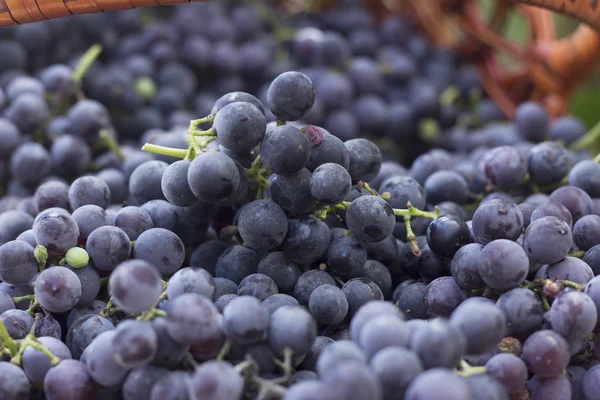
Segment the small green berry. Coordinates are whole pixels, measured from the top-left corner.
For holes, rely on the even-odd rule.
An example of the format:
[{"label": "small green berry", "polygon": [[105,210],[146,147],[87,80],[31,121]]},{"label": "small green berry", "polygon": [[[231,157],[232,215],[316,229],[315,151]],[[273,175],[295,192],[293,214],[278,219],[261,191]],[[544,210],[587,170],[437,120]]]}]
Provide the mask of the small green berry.
[{"label": "small green berry", "polygon": [[76,269],[85,267],[89,261],[89,256],[87,252],[83,248],[77,247],[73,247],[67,251],[66,256],[65,254],[65,259],[68,265]]},{"label": "small green berry", "polygon": [[147,77],[140,77],[135,81],[134,86],[136,94],[142,98],[147,101],[151,100],[155,95],[157,90],[155,82],[151,78]]}]

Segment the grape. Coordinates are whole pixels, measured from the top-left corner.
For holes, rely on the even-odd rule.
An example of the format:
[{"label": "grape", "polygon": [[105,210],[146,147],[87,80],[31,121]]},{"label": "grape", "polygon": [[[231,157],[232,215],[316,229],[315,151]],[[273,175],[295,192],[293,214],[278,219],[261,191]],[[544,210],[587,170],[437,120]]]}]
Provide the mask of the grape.
[{"label": "grape", "polygon": [[416,353],[422,361],[425,368],[428,369],[437,367],[452,368],[457,365],[460,359],[465,353],[467,343],[462,333],[447,322],[441,319],[432,321],[427,324],[417,328],[412,334],[410,340],[410,349]]},{"label": "grape", "polygon": [[407,315],[413,318],[428,318],[428,307],[425,303],[425,293],[429,285],[422,283],[415,283],[408,286],[401,294],[397,302],[398,308],[404,312]]},{"label": "grape", "polygon": [[107,271],[112,271],[122,262],[126,261],[129,257],[131,252],[131,242],[128,236],[122,229],[112,226],[102,226],[95,229],[89,234],[86,245],[86,250],[96,269]]},{"label": "grape", "polygon": [[451,216],[443,216],[433,221],[427,229],[427,242],[432,251],[436,254],[442,257],[453,257],[459,248],[471,242],[471,236],[468,227],[464,221],[457,217]]},{"label": "grape", "polygon": [[465,380],[476,400],[508,400],[509,398],[508,394],[500,382],[493,377],[487,374],[476,374],[468,376]]},{"label": "grape", "polygon": [[215,269],[215,276],[229,279],[237,284],[238,284],[247,276],[256,272],[260,258],[254,250],[237,245],[227,248],[218,259]]},{"label": "grape", "polygon": [[568,146],[584,135],[587,131],[585,126],[577,117],[571,116],[561,116],[563,117],[556,118],[551,125],[549,134],[551,139],[563,141]]},{"label": "grape", "polygon": [[499,199],[495,199],[486,202],[482,202],[473,215],[473,231],[476,241],[484,245],[496,239],[501,239],[516,240],[522,232],[523,226],[523,216],[521,211],[515,204],[505,200]]},{"label": "grape", "polygon": [[443,398],[447,400],[475,400],[467,383],[451,371],[440,368],[433,368],[418,375],[410,384],[407,389],[405,397],[406,400],[432,399]]},{"label": "grape", "polygon": [[223,147],[235,152],[244,152],[250,150],[260,143],[265,135],[266,127],[266,122],[262,106],[258,107],[261,104],[255,99],[257,103],[240,100],[223,105],[216,111],[213,126],[216,130],[218,140]]},{"label": "grape", "polygon": [[161,366],[167,368],[172,369],[179,365],[188,352],[189,346],[178,342],[173,339],[168,332],[169,320],[168,322],[167,318],[159,317],[151,320],[152,330],[156,331],[157,342],[155,355],[152,361],[153,365]]},{"label": "grape", "polygon": [[384,400],[389,400],[404,396],[406,390],[411,381],[417,377],[423,370],[422,362],[414,352],[400,347],[388,347],[377,352],[370,360],[370,366],[378,378],[381,384]]},{"label": "grape", "polygon": [[564,375],[560,374],[552,377],[542,378],[538,376],[531,378],[528,384],[529,391],[530,391],[532,400],[541,400],[549,398],[565,399],[566,400],[572,398],[571,387],[567,378]]},{"label": "grape", "polygon": [[573,218],[573,222],[577,222],[582,217],[592,213],[592,201],[588,194],[579,188],[572,186],[563,186],[553,191],[549,197],[549,200],[562,204],[568,209]]},{"label": "grape", "polygon": [[128,369],[142,366],[147,364],[154,359],[156,354],[158,341],[156,332],[150,323],[134,320],[125,320],[117,326],[112,343],[115,361],[121,366]]},{"label": "grape", "polygon": [[284,350],[288,348],[296,355],[300,355],[305,353],[309,350],[317,335],[317,327],[313,318],[308,312],[301,308],[296,306],[283,306],[274,311],[271,317],[267,335],[267,339],[270,346],[279,354],[283,354]]},{"label": "grape", "polygon": [[238,219],[238,227],[241,237],[248,246],[254,249],[272,249],[278,246],[284,239],[286,235],[288,227],[288,222],[284,212],[278,205],[271,201],[267,200],[257,200],[245,205],[241,210]]},{"label": "grape", "polygon": [[170,203],[181,207],[190,206],[199,200],[193,193],[188,183],[188,171],[191,164],[186,160],[179,160],[168,166],[164,172],[161,179],[161,186],[163,194]]},{"label": "grape", "polygon": [[545,201],[537,206],[533,212],[531,216],[530,223],[531,223],[538,219],[549,216],[553,216],[563,221],[568,224],[571,230],[573,226],[573,219],[568,209],[563,205],[559,203],[551,201]]},{"label": "grape", "polygon": [[108,331],[112,331],[115,327],[111,321],[101,316],[92,314],[83,315],[73,322],[68,331],[66,336],[65,343],[71,352],[73,358],[80,359],[84,350],[90,345],[94,339],[102,333]]},{"label": "grape", "polygon": [[381,198],[376,196],[361,196],[352,202],[347,211],[346,216],[346,221],[349,229],[356,238],[364,242],[377,242],[383,240],[392,233],[395,225],[395,217],[391,206]]},{"label": "grape", "polygon": [[339,323],[345,318],[348,311],[348,302],[343,292],[335,286],[326,284],[318,287],[311,293],[309,300],[309,309],[316,321],[318,323],[322,325],[331,325]]},{"label": "grape", "polygon": [[323,382],[332,388],[338,398],[351,398],[380,400],[382,397],[381,388],[377,377],[371,369],[365,364],[358,362],[350,362],[346,363],[340,363],[323,377]]},{"label": "grape", "polygon": [[[38,385],[43,385],[46,376],[51,367],[50,361],[47,355],[31,347],[27,347],[23,353],[22,364],[24,370],[31,382]],[[51,337],[39,337],[38,341],[54,355],[62,360],[71,359],[71,354],[66,345],[58,339]]]},{"label": "grape", "polygon": [[235,192],[240,184],[240,173],[236,164],[232,159],[225,155],[218,152],[207,152],[199,155],[193,160],[188,170],[188,182],[191,190],[195,196],[201,200],[208,202],[216,202],[225,200]]},{"label": "grape", "polygon": [[206,270],[199,268],[186,267],[176,272],[169,280],[166,291],[169,299],[173,299],[182,294],[187,293],[197,293],[205,296],[211,299],[214,298],[215,292],[215,282],[213,278]]},{"label": "grape", "polygon": [[237,295],[240,296],[246,296],[246,295],[255,297],[261,301],[274,294],[278,294],[278,289],[276,283],[269,277],[259,273],[249,275],[242,280],[239,285]]},{"label": "grape", "polygon": [[285,121],[293,121],[298,120],[310,110],[315,100],[315,89],[311,80],[305,75],[299,72],[291,71],[282,74],[275,78],[269,87],[268,92],[268,104],[269,108],[278,119]]},{"label": "grape", "polygon": [[502,383],[509,394],[515,394],[521,392],[527,383],[528,374],[526,365],[520,358],[512,354],[506,353],[501,353],[494,356],[487,361],[485,365],[485,371]]},{"label": "grape", "polygon": [[532,147],[527,156],[527,160],[530,179],[535,183],[539,185],[549,185],[560,182],[563,177],[568,174],[573,164],[573,157],[563,146],[555,142],[543,142]]},{"label": "grape", "polygon": [[309,305],[309,299],[313,291],[318,287],[324,284],[334,285],[335,287],[336,283],[333,277],[325,271],[317,270],[310,270],[300,275],[294,289],[294,296],[302,305]]},{"label": "grape", "polygon": [[[54,140],[50,148],[51,167],[62,176],[69,177],[77,177],[83,174],[89,166],[92,156],[90,148],[85,141],[78,137],[68,134],[63,133]],[[60,121],[55,118],[53,122]]]},{"label": "grape", "polygon": [[360,241],[353,237],[344,235],[332,240],[328,248],[325,256],[328,269],[333,273],[343,278],[353,276],[357,276],[367,260],[367,251],[365,247]]},{"label": "grape", "polygon": [[516,288],[505,292],[499,298],[497,304],[505,313],[507,320],[507,334],[511,336],[521,337],[525,337],[537,330],[541,327],[544,312],[542,304],[535,294],[531,290],[523,288]]},{"label": "grape", "polygon": [[408,329],[402,320],[398,318],[393,314],[384,314],[369,319],[367,324],[361,329],[358,335],[358,343],[364,351],[368,359],[371,359],[375,354],[384,349],[392,347],[404,347],[408,345],[409,339],[409,333]]},{"label": "grape", "polygon": [[600,216],[594,215],[586,215],[579,219],[575,224],[573,228],[573,240],[579,249],[586,251],[592,247],[600,243],[600,237],[597,230],[600,228]]},{"label": "grape", "polygon": [[457,172],[453,171],[437,171],[428,177],[424,184],[424,188],[427,194],[427,200],[432,204],[438,205],[443,202],[450,201],[460,204],[468,203],[469,197],[469,189],[467,181],[464,177]]},{"label": "grape", "polygon": [[279,126],[267,132],[260,146],[261,159],[268,169],[277,174],[292,174],[301,171],[306,165],[310,157],[310,148],[311,144],[307,136],[296,127],[286,125]]},{"label": "grape", "polygon": [[326,223],[321,221],[313,215],[306,215],[289,220],[288,225],[287,235],[283,243],[283,252],[291,261],[300,264],[310,264],[320,259],[326,253],[330,240],[330,230]]},{"label": "grape", "polygon": [[71,216],[79,228],[78,242],[81,244],[85,244],[91,233],[98,228],[103,226],[112,225],[112,223],[106,211],[101,207],[89,204],[91,205],[85,205],[75,210]]},{"label": "grape", "polygon": [[426,206],[426,196],[425,189],[415,180],[406,176],[391,176],[391,177],[383,181],[379,189],[383,193],[388,191],[391,195],[390,205],[394,208],[398,208],[402,209],[406,208],[409,201],[415,208],[422,209]]},{"label": "grape", "polygon": [[153,228],[145,231],[138,237],[133,248],[133,254],[136,259],[142,260],[151,264],[159,271],[162,276],[169,276],[176,272],[183,264],[185,257],[185,248],[181,239],[174,233],[166,229],[160,228]]},{"label": "grape", "polygon": [[81,295],[75,307],[82,307],[93,303],[94,299],[98,296],[101,286],[100,277],[97,271],[93,267],[89,266],[82,268],[74,268],[69,264],[64,265],[77,276],[81,285]]},{"label": "grape", "polygon": [[560,334],[570,343],[586,338],[593,330],[596,326],[597,322],[597,309],[591,297],[583,293],[576,291],[561,294],[553,303],[549,312],[549,318],[552,325],[552,329]]},{"label": "grape", "polygon": [[242,398],[244,383],[242,377],[231,364],[223,361],[208,361],[197,368],[188,382],[188,393],[190,400],[234,400]]},{"label": "grape", "polygon": [[507,191],[515,188],[524,181],[525,176],[527,172],[527,162],[515,148],[508,146],[500,146],[489,151],[485,154],[483,162],[485,174],[492,184],[498,188]]},{"label": "grape", "polygon": [[114,352],[113,348],[114,338],[117,335],[115,330],[103,332],[94,339],[86,351],[86,357],[85,362],[89,372],[93,379],[102,386],[112,386],[121,384],[125,381],[128,371],[127,369],[119,365],[114,358]]},{"label": "grape", "polygon": [[212,275],[214,275],[216,265],[219,258],[226,249],[230,247],[228,243],[218,240],[209,240],[200,244],[194,251],[190,257],[189,263],[191,267],[200,267],[206,270]]},{"label": "grape", "polygon": [[529,260],[523,248],[514,242],[504,239],[497,239],[486,245],[481,252],[479,258],[478,270],[483,281],[491,288],[502,290],[511,289],[520,285],[526,278],[529,268]]},{"label": "grape", "polygon": [[515,115],[515,125],[520,135],[525,139],[535,142],[539,142],[545,139],[548,134],[550,125],[547,111],[540,104],[529,101],[518,105]]},{"label": "grape", "polygon": [[194,293],[185,293],[170,301],[169,306],[167,331],[172,338],[180,343],[192,345],[212,337],[220,330],[221,322],[221,317],[213,303],[207,297]]},{"label": "grape", "polygon": [[64,360],[48,371],[44,380],[43,386],[45,394],[48,400],[60,400],[64,399],[81,400],[86,400],[94,397],[97,391],[96,384],[89,373],[85,364],[76,360]]},{"label": "grape", "polygon": [[77,247],[73,247],[66,252],[65,257],[66,262],[73,268],[78,269],[82,268],[88,265],[89,260],[89,256],[85,250],[81,248]]},{"label": "grape", "polygon": [[[262,258],[257,267],[257,272],[269,276],[275,282],[279,291],[284,292],[292,291],[297,282],[301,272],[297,264],[293,262],[282,252],[273,252]],[[235,291],[231,293],[237,293],[237,287]]]},{"label": "grape", "polygon": [[57,181],[50,181],[42,184],[37,188],[33,198],[34,204],[38,211],[42,211],[48,208],[57,207],[68,209],[69,207],[69,200],[68,196],[69,186],[63,182]]},{"label": "grape", "polygon": [[342,290],[346,296],[348,303],[348,315],[351,316],[363,305],[372,300],[383,300],[384,296],[380,288],[371,280],[364,278],[355,278],[348,281],[343,285]]},{"label": "grape", "polygon": [[545,264],[549,264],[557,262],[564,258],[572,246],[573,240],[573,236],[567,223],[553,216],[549,216],[534,220],[525,231],[523,241],[523,246],[529,258],[536,263]]},{"label": "grape", "polygon": [[11,210],[0,213],[0,245],[16,239],[23,232],[31,228],[34,222],[33,217],[22,211]]},{"label": "grape", "polygon": [[471,243],[460,248],[455,254],[452,260],[451,267],[452,276],[458,285],[465,289],[473,290],[483,288],[485,285],[478,271],[478,259],[483,247],[482,245],[475,243]]},{"label": "grape", "polygon": [[131,241],[137,240],[141,234],[150,229],[153,228],[153,222],[149,214],[140,207],[128,206],[120,209],[116,214],[113,221],[113,225],[123,230],[127,235]]},{"label": "grape", "polygon": [[458,329],[465,337],[467,346],[466,351],[469,355],[483,354],[492,351],[505,335],[506,331],[507,320],[502,309],[497,306],[490,300],[478,298],[471,298],[460,304],[452,313],[450,317],[450,324]]},{"label": "grape", "polygon": [[265,339],[269,323],[269,315],[266,309],[262,306],[260,301],[250,296],[242,295],[232,300],[223,310],[223,329],[225,333],[230,339],[236,343],[247,345],[257,343]]},{"label": "grape", "polygon": [[69,311],[77,305],[82,295],[82,286],[80,280],[74,272],[67,268],[57,266],[42,271],[36,280],[34,290],[36,298],[40,305],[49,311],[57,313]]},{"label": "grape", "polygon": [[549,330],[541,330],[532,334],[523,344],[523,358],[527,365],[530,371],[542,378],[549,378],[560,373],[568,364],[570,356],[568,343],[556,332]]},{"label": "grape", "polygon": [[0,361],[0,397],[4,399],[24,399],[28,398],[30,390],[29,385],[29,381],[25,373],[22,369],[15,365],[4,361]]},{"label": "grape", "polygon": [[[262,104],[256,97],[249,93],[237,91],[225,94],[215,101],[213,106],[211,110],[211,115],[216,115],[218,111],[227,105],[234,103],[240,102],[244,102],[249,103],[255,106],[264,115],[264,109]],[[233,16],[231,17],[235,17],[235,10]],[[205,113],[199,113],[203,115]]]},{"label": "grape", "polygon": [[102,208],[106,208],[110,205],[111,197],[110,189],[104,181],[99,178],[92,176],[84,176],[75,180],[71,185],[68,192],[69,202],[71,206],[74,210],[82,206],[91,204],[96,205]]},{"label": "grape", "polygon": [[317,201],[312,195],[310,191],[310,182],[311,174],[309,170],[303,167],[299,172],[292,174],[272,174],[269,180],[269,192],[273,201],[279,205],[289,216],[297,216],[310,211],[315,207]]},{"label": "grape", "polygon": [[1,314],[8,310],[15,309],[15,305],[10,295],[5,292],[0,292],[0,314]]},{"label": "grape", "polygon": [[0,247],[0,279],[7,283],[14,284],[21,284],[26,283],[35,276],[38,271],[39,265],[34,256],[34,248],[29,244],[23,241],[17,240],[4,243]]},{"label": "grape", "polygon": [[[425,289],[423,293],[423,301],[428,314],[433,317],[438,316],[448,317],[466,298],[465,294],[452,277],[440,277],[431,282]],[[416,287],[414,293],[409,293],[405,300],[419,301],[420,287]],[[417,317],[416,313],[412,315]],[[401,295],[401,301],[403,300]]]},{"label": "grape", "polygon": [[[350,159],[348,170],[352,179],[352,183],[356,183],[362,181],[368,182],[377,176],[380,170],[382,161],[382,156],[378,147],[372,142],[366,139],[359,138],[346,141],[344,144],[348,151]],[[417,204],[413,204],[415,207],[420,208]],[[395,207],[393,203],[391,207]],[[403,208],[406,206],[402,206],[399,208]],[[392,198],[394,197],[392,192]]]},{"label": "grape", "polygon": [[14,339],[22,339],[26,337],[29,332],[34,322],[33,318],[26,312],[22,310],[16,309],[9,309],[0,314],[0,321],[3,322],[10,337]]},{"label": "grape", "polygon": [[584,284],[591,280],[593,277],[593,272],[589,265],[577,258],[567,256],[562,260],[556,263],[549,265],[546,270],[539,269],[542,273],[540,277],[543,278],[549,278],[563,280],[569,280],[577,283]]},{"label": "grape", "polygon": [[187,391],[188,383],[191,377],[191,376],[188,372],[180,371],[173,371],[162,376],[151,386],[151,390],[149,400],[188,400],[188,395]]},{"label": "grape", "polygon": [[[11,175],[15,180],[24,185],[33,186],[49,173],[51,168],[51,159],[47,150],[40,144],[33,142],[29,142],[20,144],[10,156],[10,169]],[[15,123],[16,121],[11,121]]]},{"label": "grape", "polygon": [[128,192],[128,183],[126,177],[124,173],[118,169],[114,168],[105,168],[97,173],[96,176],[105,182],[109,188],[111,195],[111,203],[122,203],[127,200]]},{"label": "grape", "polygon": [[149,309],[156,304],[163,290],[163,287],[158,270],[154,266],[143,260],[128,260],[118,265],[110,276],[108,287],[109,291],[117,305],[126,312],[136,313],[140,313]]},{"label": "grape", "polygon": [[71,248],[77,245],[79,233],[79,229],[74,219],[70,216],[64,213],[47,210],[39,214],[36,218],[32,228],[37,243],[47,248],[49,254],[54,255],[63,255]]},{"label": "grape", "polygon": [[367,260],[363,266],[362,270],[359,272],[357,277],[361,277],[366,278],[372,281],[380,288],[384,295],[386,298],[391,291],[392,283],[392,278],[390,273],[388,269],[381,263],[377,261],[373,260]]},{"label": "grape", "polygon": [[569,172],[569,184],[572,186],[578,187],[586,192],[592,197],[600,197],[600,188],[598,185],[598,179],[600,179],[600,165],[592,160],[584,160],[577,163]]},{"label": "grape", "polygon": [[277,309],[285,305],[296,306],[301,305],[295,298],[291,296],[286,294],[279,293],[270,296],[263,300],[262,304],[265,309],[271,314]]}]

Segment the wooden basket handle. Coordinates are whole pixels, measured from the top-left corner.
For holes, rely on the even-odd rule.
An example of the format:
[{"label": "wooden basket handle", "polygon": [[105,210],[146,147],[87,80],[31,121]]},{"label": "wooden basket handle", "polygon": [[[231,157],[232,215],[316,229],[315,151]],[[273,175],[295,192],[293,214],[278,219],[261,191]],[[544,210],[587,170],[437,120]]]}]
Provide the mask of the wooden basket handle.
[{"label": "wooden basket handle", "polygon": [[525,4],[544,8],[570,16],[589,25],[600,32],[600,0],[506,0],[510,2]]},{"label": "wooden basket handle", "polygon": [[0,0],[0,26],[5,26],[22,24],[47,20],[75,15],[97,13],[109,11],[123,10],[142,7],[157,6],[161,6],[203,1],[205,0]]}]

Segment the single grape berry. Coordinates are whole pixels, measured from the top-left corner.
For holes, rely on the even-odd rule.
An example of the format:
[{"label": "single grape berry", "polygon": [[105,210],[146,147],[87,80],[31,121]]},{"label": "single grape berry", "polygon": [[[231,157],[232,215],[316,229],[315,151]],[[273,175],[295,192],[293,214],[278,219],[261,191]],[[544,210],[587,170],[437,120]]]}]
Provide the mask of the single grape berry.
[{"label": "single grape berry", "polygon": [[311,80],[305,75],[299,72],[294,71],[290,71],[282,74],[275,78],[269,87],[267,94],[267,100],[269,108],[274,115],[279,119],[285,121],[296,121],[303,117],[311,108],[315,101],[315,89]]},{"label": "single grape berry", "polygon": [[380,242],[393,233],[396,221],[392,207],[384,200],[380,197],[376,196],[361,196],[354,200],[349,207],[346,213],[346,222],[349,229],[356,238],[364,242]]}]

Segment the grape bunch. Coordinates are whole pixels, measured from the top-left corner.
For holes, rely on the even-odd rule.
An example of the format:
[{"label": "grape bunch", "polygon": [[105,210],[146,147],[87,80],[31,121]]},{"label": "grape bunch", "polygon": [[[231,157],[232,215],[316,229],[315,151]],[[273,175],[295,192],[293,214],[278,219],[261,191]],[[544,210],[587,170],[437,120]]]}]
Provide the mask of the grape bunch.
[{"label": "grape bunch", "polygon": [[142,12],[136,10],[25,25],[0,31],[0,112],[0,399],[234,400],[238,399],[331,400],[517,400],[599,400],[600,258],[600,158],[585,150],[600,130],[589,131],[574,115],[551,120],[539,103],[519,104],[514,121],[506,121],[496,104],[483,96],[478,75],[452,51],[434,47],[407,16],[392,16],[376,23],[362,6],[350,1],[327,13],[297,17],[284,26],[271,9],[258,3],[208,2]]}]

